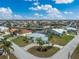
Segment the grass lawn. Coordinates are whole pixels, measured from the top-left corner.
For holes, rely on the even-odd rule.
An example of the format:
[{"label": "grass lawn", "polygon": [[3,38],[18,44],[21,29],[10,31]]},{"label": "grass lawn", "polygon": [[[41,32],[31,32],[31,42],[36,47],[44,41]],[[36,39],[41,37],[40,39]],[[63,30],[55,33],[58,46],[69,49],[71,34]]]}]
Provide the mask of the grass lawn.
[{"label": "grass lawn", "polygon": [[25,37],[21,36],[17,38],[13,40],[12,41],[21,47],[23,47],[27,45],[28,44],[30,44],[24,40],[27,40]]},{"label": "grass lawn", "polygon": [[70,59],[79,59],[79,44],[78,46],[72,55],[72,58]]},{"label": "grass lawn", "polygon": [[78,34],[75,32],[71,32],[73,31],[69,32],[68,33],[68,34],[73,36]]},{"label": "grass lawn", "polygon": [[6,38],[13,37],[10,35],[5,35],[7,36],[3,36]]},{"label": "grass lawn", "polygon": [[54,47],[53,47],[49,49],[45,52],[41,52],[36,50],[38,47],[39,46],[35,46],[33,47],[28,50],[26,50],[30,53],[35,56],[46,58],[46,57],[50,57],[56,53],[59,49]]},{"label": "grass lawn", "polygon": [[[10,54],[10,59],[18,59],[12,54]],[[0,56],[0,59],[7,59],[7,56],[2,56],[4,55]]]},{"label": "grass lawn", "polygon": [[65,45],[74,38],[74,36],[66,35],[61,36],[61,37],[55,35],[54,34],[50,40],[51,43],[52,41],[52,44],[56,44],[64,46]]}]

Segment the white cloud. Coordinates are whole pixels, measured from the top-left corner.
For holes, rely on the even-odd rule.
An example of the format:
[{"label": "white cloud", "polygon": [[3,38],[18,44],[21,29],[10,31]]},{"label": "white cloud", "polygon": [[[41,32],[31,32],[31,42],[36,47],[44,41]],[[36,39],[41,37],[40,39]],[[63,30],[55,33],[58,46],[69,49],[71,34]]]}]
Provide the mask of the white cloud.
[{"label": "white cloud", "polygon": [[15,14],[13,17],[13,19],[23,19],[25,18],[21,15],[19,15]]},{"label": "white cloud", "polygon": [[75,0],[54,0],[55,2],[55,3],[59,4],[63,3],[68,4],[66,3],[71,3]]},{"label": "white cloud", "polygon": [[23,19],[25,18],[21,15],[18,15],[14,14],[12,10],[8,7],[7,8],[1,7],[0,10],[0,19]]},{"label": "white cloud", "polygon": [[64,14],[73,14],[73,12],[69,11],[65,11]]},{"label": "white cloud", "polygon": [[42,17],[44,15],[37,13],[35,13],[34,16],[38,17]]},{"label": "white cloud", "polygon": [[47,5],[40,5],[42,6],[37,5],[39,6],[29,8],[29,9],[34,10],[42,10],[46,11],[46,13],[58,14],[62,13],[56,8],[54,8],[50,5],[46,4]]},{"label": "white cloud", "polygon": [[[37,11],[41,10],[45,11],[45,12],[47,16],[46,15],[46,19],[47,17],[50,18],[62,18],[62,15],[61,14],[63,13],[59,12],[61,11],[56,8],[52,7],[52,5],[46,4],[47,5],[43,5],[39,6],[39,5],[35,7],[31,7],[31,10],[39,10]],[[34,14],[37,16],[39,16],[39,14]],[[44,16],[41,17],[45,18]]]},{"label": "white cloud", "polygon": [[2,14],[9,15],[13,13],[11,9],[8,7],[9,8],[5,8],[1,7],[0,10],[0,14]]},{"label": "white cloud", "polygon": [[40,5],[42,6],[36,5],[38,6],[34,7],[29,8],[29,9],[34,10],[47,10],[51,8],[52,8],[52,6],[47,4],[45,5]]},{"label": "white cloud", "polygon": [[35,2],[33,3],[35,6],[39,5],[39,2]]},{"label": "white cloud", "polygon": [[50,14],[61,14],[61,12],[56,8],[52,8],[48,10],[47,13]]},{"label": "white cloud", "polygon": [[35,16],[39,16],[39,14],[37,13],[34,14]]},{"label": "white cloud", "polygon": [[41,7],[39,5],[35,7],[31,7],[28,9],[33,10],[41,10]]}]

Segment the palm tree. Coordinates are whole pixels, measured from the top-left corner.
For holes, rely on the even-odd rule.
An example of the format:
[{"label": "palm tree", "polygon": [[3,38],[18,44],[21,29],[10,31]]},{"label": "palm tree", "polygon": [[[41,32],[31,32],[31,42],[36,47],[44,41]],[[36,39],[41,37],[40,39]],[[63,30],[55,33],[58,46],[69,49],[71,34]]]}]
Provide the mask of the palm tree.
[{"label": "palm tree", "polygon": [[6,25],[9,29],[10,34],[11,34],[11,30],[10,32],[12,25],[11,27],[11,23],[8,21],[7,20],[7,25]]},{"label": "palm tree", "polygon": [[32,25],[33,24],[28,23],[26,27],[27,29],[31,29]]},{"label": "palm tree", "polygon": [[11,48],[14,52],[13,46],[12,48],[12,44],[9,40],[8,42],[6,38],[5,38],[3,39],[2,40],[2,45],[0,47],[3,48],[4,51],[7,57],[7,59],[10,59],[10,55],[9,57],[10,53]]},{"label": "palm tree", "polygon": [[39,43],[39,48],[41,52],[43,50],[43,46],[45,43],[44,42],[41,38],[37,38],[36,41],[38,45]]},{"label": "palm tree", "polygon": [[48,34],[48,40],[50,41],[52,38],[52,34]]}]

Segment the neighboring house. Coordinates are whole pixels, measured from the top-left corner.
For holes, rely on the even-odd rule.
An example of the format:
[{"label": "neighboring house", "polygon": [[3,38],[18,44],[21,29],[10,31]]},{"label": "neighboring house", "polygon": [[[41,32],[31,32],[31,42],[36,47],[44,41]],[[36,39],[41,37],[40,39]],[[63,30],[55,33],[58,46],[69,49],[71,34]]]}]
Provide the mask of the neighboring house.
[{"label": "neighboring house", "polygon": [[23,36],[25,36],[32,33],[32,30],[24,29],[18,29],[21,30],[17,33]]},{"label": "neighboring house", "polygon": [[0,26],[0,32],[8,33],[6,32],[8,32],[8,28],[3,26]]},{"label": "neighboring house", "polygon": [[67,31],[67,30],[55,28],[51,30],[52,33],[60,36],[66,33]]},{"label": "neighboring house", "polygon": [[77,31],[77,29],[73,27],[66,27],[66,30],[71,31]]},{"label": "neighboring house", "polygon": [[32,33],[28,35],[27,34],[27,38],[31,38],[32,41],[36,43],[36,39],[39,38],[41,38],[46,44],[48,41],[48,36],[47,38],[45,34],[37,33]]},{"label": "neighboring house", "polygon": [[19,29],[13,28],[12,28],[11,27],[10,32],[15,32]]},{"label": "neighboring house", "polygon": [[17,28],[19,29],[15,28],[12,28],[10,31],[10,32],[15,33],[16,33],[16,35],[26,36],[27,34],[32,33],[32,30],[30,30],[23,28]]}]

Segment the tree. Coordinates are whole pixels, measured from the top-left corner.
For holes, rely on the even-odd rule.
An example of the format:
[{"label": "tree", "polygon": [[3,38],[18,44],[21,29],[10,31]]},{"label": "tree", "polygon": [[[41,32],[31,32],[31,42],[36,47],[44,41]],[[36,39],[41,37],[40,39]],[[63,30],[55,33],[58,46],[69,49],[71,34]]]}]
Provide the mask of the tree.
[{"label": "tree", "polygon": [[23,41],[26,41],[24,42],[29,43],[29,41],[27,37],[28,36],[24,37],[23,36]]},{"label": "tree", "polygon": [[41,38],[37,38],[36,41],[38,45],[39,43],[39,50],[42,51],[43,51],[43,45],[45,44],[43,40]]},{"label": "tree", "polygon": [[48,40],[50,41],[52,37],[52,34],[48,34]]},{"label": "tree", "polygon": [[6,38],[5,38],[3,39],[2,40],[2,45],[0,47],[3,48],[4,51],[7,57],[7,59],[10,59],[10,55],[9,57],[10,53],[11,48],[14,52],[13,46],[12,48],[12,44],[9,40],[8,42]]},{"label": "tree", "polygon": [[6,25],[9,29],[10,34],[11,34],[11,30],[10,32],[12,26],[11,25],[11,24],[8,20]]},{"label": "tree", "polygon": [[32,24],[28,23],[26,27],[28,29],[30,29],[32,26]]}]

